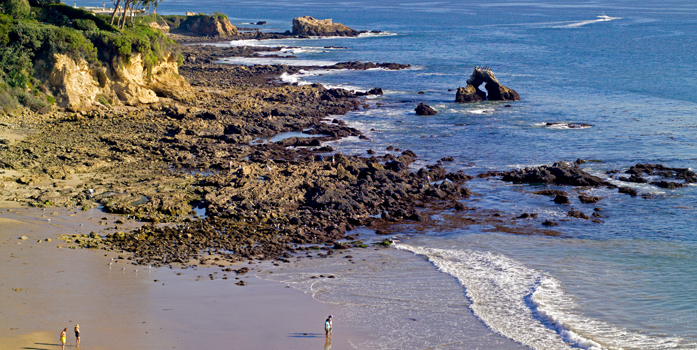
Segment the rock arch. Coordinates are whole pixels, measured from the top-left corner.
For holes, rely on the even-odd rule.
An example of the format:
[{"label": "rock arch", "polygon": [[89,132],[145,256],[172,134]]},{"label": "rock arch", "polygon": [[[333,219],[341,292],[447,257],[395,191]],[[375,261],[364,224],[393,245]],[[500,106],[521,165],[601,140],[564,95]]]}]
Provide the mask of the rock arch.
[{"label": "rock arch", "polygon": [[[516,91],[500,84],[489,67],[478,67],[477,65],[467,82],[467,86],[458,88],[455,102],[461,103],[476,102],[483,101],[487,99],[491,101],[516,101],[521,99]],[[483,83],[486,92],[478,89]]]}]

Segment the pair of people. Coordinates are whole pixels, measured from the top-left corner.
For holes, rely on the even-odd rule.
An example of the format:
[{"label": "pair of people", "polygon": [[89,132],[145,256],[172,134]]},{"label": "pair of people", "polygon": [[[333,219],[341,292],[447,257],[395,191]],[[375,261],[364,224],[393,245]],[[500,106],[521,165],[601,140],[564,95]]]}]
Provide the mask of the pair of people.
[{"label": "pair of people", "polygon": [[[62,347],[62,350],[65,350],[65,346],[67,338],[67,328],[64,328],[60,335],[60,339]],[[76,348],[79,347],[80,341],[80,333],[79,324],[76,324],[74,330],[75,335],[76,339]]]},{"label": "pair of people", "polygon": [[330,337],[332,334],[332,321],[333,315],[329,315],[327,319],[325,321],[325,335],[326,337]]}]

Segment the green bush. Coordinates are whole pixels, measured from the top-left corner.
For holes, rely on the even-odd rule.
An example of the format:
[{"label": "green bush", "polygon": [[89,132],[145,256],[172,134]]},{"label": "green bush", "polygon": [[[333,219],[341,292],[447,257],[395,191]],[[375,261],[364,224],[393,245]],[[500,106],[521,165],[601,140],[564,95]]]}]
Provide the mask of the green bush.
[{"label": "green bush", "polygon": [[11,87],[25,87],[30,77],[33,72],[31,59],[26,51],[14,46],[9,46],[5,47],[0,47],[0,77]]},{"label": "green bush", "polygon": [[9,90],[9,86],[4,82],[2,78],[0,78],[0,111],[7,113],[17,108],[18,101],[11,94]]},{"label": "green bush", "polygon": [[8,45],[9,41],[9,33],[11,29],[13,23],[13,19],[10,15],[0,14],[0,46]]},{"label": "green bush", "polygon": [[33,10],[35,11],[37,20],[43,23],[50,24],[60,27],[68,27],[72,26],[72,22],[69,17],[61,13],[54,7],[47,7],[43,8],[34,8]]},{"label": "green bush", "polygon": [[16,97],[19,102],[30,109],[35,112],[42,113],[46,113],[50,111],[50,106],[47,101],[43,99],[41,95],[37,96],[19,87],[15,87],[10,91]]},{"label": "green bush", "polygon": [[67,54],[73,58],[77,59],[81,58],[93,63],[97,61],[97,52],[93,44],[83,36],[80,32],[64,27],[60,27],[34,22],[21,21],[16,23],[10,36],[13,45],[20,47],[29,52],[32,57],[39,55],[59,53]]},{"label": "green bush", "polygon": [[86,33],[89,39],[92,41],[99,51],[99,57],[103,60],[108,60],[113,57],[119,57],[127,63],[134,52],[141,53],[148,69],[159,62],[164,56],[166,52],[178,53],[178,44],[165,36],[163,33],[145,26],[138,26],[134,28],[125,29],[121,34],[112,33],[101,31]]},{"label": "green bush", "polygon": [[2,3],[0,11],[17,19],[25,19],[31,17],[31,6],[27,0],[3,0]]},{"label": "green bush", "polygon": [[160,16],[167,22],[168,26],[169,24],[170,30],[178,28],[181,24],[182,22],[186,20],[187,16],[175,15],[169,15],[165,16]]},{"label": "green bush", "polygon": [[96,24],[93,20],[87,19],[75,19],[73,22],[73,27],[76,29],[83,31],[94,31],[98,30],[98,28]]},{"label": "green bush", "polygon": [[60,0],[29,0],[30,5],[36,7],[43,7],[51,5],[60,4]]},{"label": "green bush", "polygon": [[101,17],[96,16],[90,12],[77,8],[72,7],[64,4],[57,4],[44,7],[44,9],[56,12],[67,17],[71,20],[82,19],[92,20],[100,30],[112,32],[117,32],[118,30],[113,26],[109,24],[106,20]]}]

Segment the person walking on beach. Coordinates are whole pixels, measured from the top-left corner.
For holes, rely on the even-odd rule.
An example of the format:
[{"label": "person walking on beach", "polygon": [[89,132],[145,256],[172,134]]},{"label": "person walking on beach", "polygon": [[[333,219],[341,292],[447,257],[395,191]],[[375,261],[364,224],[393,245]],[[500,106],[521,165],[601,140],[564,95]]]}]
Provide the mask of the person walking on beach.
[{"label": "person walking on beach", "polygon": [[331,315],[329,315],[325,322],[325,335],[326,337],[330,337],[332,334],[332,320],[333,316]]},{"label": "person walking on beach", "polygon": [[66,339],[67,335],[67,328],[63,328],[65,329],[61,332],[60,339],[62,346],[62,350],[65,350]]},{"label": "person walking on beach", "polygon": [[76,324],[74,330],[75,335],[76,339],[76,348],[79,348],[80,340],[80,333],[79,324]]}]

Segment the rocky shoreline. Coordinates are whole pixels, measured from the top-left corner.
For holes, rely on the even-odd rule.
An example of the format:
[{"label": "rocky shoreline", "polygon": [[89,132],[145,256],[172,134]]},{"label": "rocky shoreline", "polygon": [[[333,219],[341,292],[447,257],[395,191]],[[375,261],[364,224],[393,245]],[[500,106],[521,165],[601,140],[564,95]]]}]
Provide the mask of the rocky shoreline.
[{"label": "rocky shoreline", "polygon": [[[103,230],[108,234],[70,239],[82,247],[113,249],[132,252],[137,263],[186,263],[204,251],[219,251],[226,260],[281,258],[299,249],[301,244],[333,244],[353,228],[377,221],[424,220],[416,208],[420,202],[445,201],[449,203],[468,196],[469,191],[451,182],[431,185],[447,175],[439,165],[414,173],[406,169],[418,155],[408,151],[367,158],[333,153],[330,147],[319,147],[321,142],[349,136],[364,137],[360,131],[349,127],[339,120],[326,120],[327,115],[342,115],[349,111],[367,107],[355,92],[325,88],[320,85],[295,86],[279,83],[276,78],[282,73],[308,67],[290,68],[286,66],[236,66],[207,63],[193,63],[189,60],[179,69],[197,95],[190,103],[165,99],[143,108],[122,106],[75,113],[56,112],[39,120],[26,119],[8,127],[17,129],[32,128],[32,134],[2,147],[2,167],[17,173],[15,178],[5,171],[3,186],[5,198],[40,207],[61,206],[89,209],[100,206],[108,212],[124,214],[128,217]],[[334,69],[407,68],[407,65],[346,62]],[[133,219],[154,223],[171,222],[176,224],[163,227],[150,225],[125,233],[119,225]],[[303,134],[267,144],[254,141],[285,132],[294,132]],[[229,49],[206,47],[208,62],[231,53]],[[206,216],[192,220],[195,207],[206,208]],[[201,55],[201,47],[191,47],[185,50]],[[382,89],[376,88],[369,93],[380,94]],[[240,54],[253,51],[245,47]]]},{"label": "rocky shoreline", "polygon": [[[181,47],[185,62],[178,70],[191,86],[195,98],[185,102],[166,98],[144,107],[122,106],[75,113],[59,112],[40,117],[31,113],[3,124],[4,134],[16,134],[16,140],[0,143],[0,165],[3,169],[3,200],[12,200],[38,207],[64,206],[86,209],[101,207],[107,212],[123,214],[128,217],[112,223],[104,222],[103,232],[65,239],[84,248],[99,248],[127,252],[134,264],[202,264],[204,253],[227,262],[255,259],[288,261],[292,254],[314,249],[331,256],[335,249],[367,246],[346,232],[364,225],[384,234],[393,226],[411,223],[418,227],[487,223],[500,232],[554,235],[560,234],[516,219],[535,219],[534,213],[514,217],[467,208],[462,202],[472,194],[463,184],[473,177],[460,173],[448,173],[439,163],[411,172],[409,167],[419,155],[407,150],[367,151],[367,156],[343,156],[321,142],[352,136],[366,139],[361,131],[347,126],[343,121],[326,117],[371,107],[359,98],[367,93],[325,88],[318,84],[300,86],[278,82],[279,75],[317,67],[267,66],[242,66],[213,63],[223,57],[250,56],[279,49],[190,45]],[[577,164],[556,163],[552,166],[482,174],[478,178],[502,176],[503,181],[611,188],[618,187],[582,171]],[[642,174],[657,175],[693,182],[697,179],[691,171],[646,164],[631,168],[632,177],[620,181],[639,182]],[[406,69],[408,64],[345,62],[321,69]],[[453,209],[457,213],[444,222],[434,222],[427,213]],[[152,223],[130,232],[121,226],[131,219]],[[555,203],[570,204],[567,193],[539,193],[555,196]],[[578,210],[570,210],[569,218],[592,219]],[[654,182],[658,187],[673,188],[683,186],[674,182]],[[579,194],[581,203],[594,203],[602,199]],[[263,140],[287,132],[294,133],[271,143]],[[637,196],[636,190],[620,187],[619,192]],[[544,222],[541,226],[556,226],[556,222]],[[381,94],[377,87],[366,94]],[[594,213],[592,221],[598,222],[601,215]],[[348,238],[349,244],[336,243]]]}]

